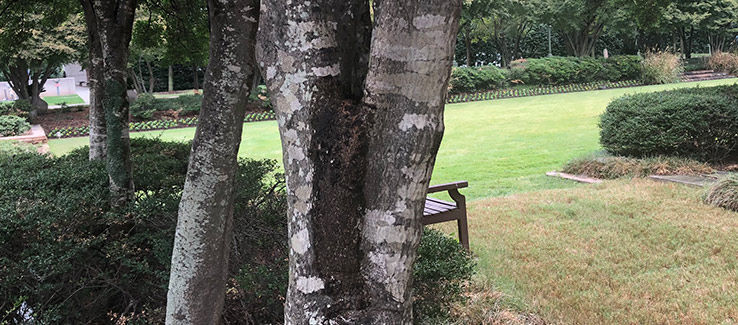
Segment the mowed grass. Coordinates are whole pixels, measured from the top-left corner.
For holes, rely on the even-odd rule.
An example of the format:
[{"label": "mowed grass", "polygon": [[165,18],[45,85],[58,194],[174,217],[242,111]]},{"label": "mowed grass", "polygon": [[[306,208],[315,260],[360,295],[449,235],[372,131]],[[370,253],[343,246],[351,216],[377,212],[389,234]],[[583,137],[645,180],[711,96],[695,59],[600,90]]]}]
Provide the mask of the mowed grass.
[{"label": "mowed grass", "polygon": [[[687,83],[520,98],[447,105],[445,116],[446,131],[433,176],[433,184],[462,180],[468,180],[471,186],[463,192],[472,199],[544,189],[575,187],[572,183],[544,176],[545,172],[557,169],[570,159],[599,150],[598,118],[612,99],[628,93],[645,92],[685,87],[710,86],[735,83],[735,79],[696,83]],[[245,157],[281,159],[281,150],[276,122],[245,123],[240,155]],[[194,135],[194,128],[135,133],[132,136],[160,137],[169,140],[190,140]],[[49,144],[53,153],[62,154],[89,142],[86,138],[51,140]]]},{"label": "mowed grass", "polygon": [[43,100],[45,101],[50,105],[61,105],[62,103],[66,103],[67,105],[78,104],[83,104],[85,103],[83,99],[79,96],[75,94],[73,95],[58,96],[54,96],[44,97]]},{"label": "mowed grass", "polygon": [[[675,185],[667,185],[643,179],[622,181],[610,181],[603,184],[578,188],[540,191],[474,201],[470,203],[469,224],[472,251],[479,256],[479,273],[477,281],[506,295],[504,304],[525,312],[532,312],[553,323],[576,324],[736,324],[738,317],[738,214],[701,204],[701,190]],[[445,225],[444,230],[453,231],[452,225]]]}]

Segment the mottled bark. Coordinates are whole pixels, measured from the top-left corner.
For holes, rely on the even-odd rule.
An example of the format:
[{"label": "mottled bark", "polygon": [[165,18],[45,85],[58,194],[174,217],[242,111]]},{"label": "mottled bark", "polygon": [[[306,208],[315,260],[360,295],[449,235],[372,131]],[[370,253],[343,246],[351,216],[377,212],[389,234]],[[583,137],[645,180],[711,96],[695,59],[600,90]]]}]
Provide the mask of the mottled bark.
[{"label": "mottled bark", "polygon": [[105,160],[107,153],[107,148],[106,141],[107,137],[106,130],[105,113],[102,104],[103,99],[102,96],[103,93],[102,86],[104,63],[98,27],[97,26],[95,13],[91,2],[87,0],[81,0],[85,18],[88,37],[88,54],[89,58],[87,70],[88,83],[90,97],[89,114],[90,139],[89,160]]},{"label": "mottled bark", "polygon": [[446,86],[449,78],[461,4],[460,0],[402,1],[375,1],[375,26],[370,40],[369,0],[328,0],[289,5],[277,0],[266,0],[262,9],[258,56],[278,117],[288,189],[290,253],[290,275],[285,314],[286,324],[403,324],[412,322],[411,295],[411,275],[421,231],[422,205],[443,127],[442,114]]},{"label": "mottled bark", "polygon": [[246,106],[255,70],[254,52],[259,4],[258,0],[209,0],[208,4],[210,21],[210,58],[204,85],[204,97],[198,126],[194,141],[180,207],[172,260],[168,295],[166,319],[166,324],[219,324],[224,302],[233,218],[234,191],[237,168],[237,160]]},{"label": "mottled bark", "polygon": [[136,0],[90,0],[95,16],[96,27],[99,32],[100,46],[103,60],[102,83],[102,106],[105,112],[106,130],[106,157],[112,204],[121,205],[133,199],[134,195],[134,186],[132,176],[132,167],[130,153],[129,120],[129,104],[127,94],[127,66]]}]

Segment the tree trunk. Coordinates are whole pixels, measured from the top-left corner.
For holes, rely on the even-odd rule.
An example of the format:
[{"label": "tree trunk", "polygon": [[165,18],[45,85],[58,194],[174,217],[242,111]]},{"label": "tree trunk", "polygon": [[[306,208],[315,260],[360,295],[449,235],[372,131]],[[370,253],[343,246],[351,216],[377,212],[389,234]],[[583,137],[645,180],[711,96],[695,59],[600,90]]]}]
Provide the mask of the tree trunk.
[{"label": "tree trunk", "polygon": [[193,87],[196,92],[198,91],[200,87],[199,80],[199,75],[197,66],[193,66]]},{"label": "tree trunk", "polygon": [[173,69],[173,68],[170,64],[168,67],[168,92],[170,92],[170,93],[174,91]]},{"label": "tree trunk", "polygon": [[155,89],[155,87],[156,79],[154,75],[152,66],[150,61],[146,60],[146,65],[148,70],[149,78],[149,86],[148,91],[149,93],[153,93]]},{"label": "tree trunk", "polygon": [[100,33],[100,41],[104,64],[103,75],[103,107],[105,112],[107,139],[107,169],[110,182],[111,200],[112,205],[119,206],[134,199],[134,189],[130,151],[129,122],[129,106],[126,83],[127,77],[127,65],[136,0],[92,0],[96,18],[96,25]]},{"label": "tree trunk", "polygon": [[452,62],[461,4],[461,0],[386,0],[375,3],[375,29],[370,40],[369,0],[324,0],[305,8],[287,5],[278,0],[266,0],[262,12],[258,57],[275,105],[282,140],[289,206],[290,275],[285,312],[285,324],[412,324],[412,268],[420,238],[423,203],[443,128],[442,113]]},{"label": "tree trunk", "polygon": [[205,79],[203,104],[190,158],[187,176],[179,209],[179,214],[172,258],[166,317],[166,324],[219,324],[224,303],[233,219],[233,207],[238,154],[246,105],[254,76],[255,66],[254,50],[260,3],[256,0],[209,0],[210,38],[211,55]]},{"label": "tree trunk", "polygon": [[146,89],[142,86],[141,81],[133,68],[129,68],[128,71],[128,76],[131,80],[135,90],[137,94],[141,94],[146,93]]},{"label": "tree trunk", "polygon": [[106,160],[107,150],[106,140],[107,136],[106,132],[105,112],[103,108],[103,91],[102,86],[104,65],[99,32],[96,22],[95,14],[91,2],[87,0],[81,1],[85,17],[88,39],[88,53],[89,59],[87,71],[90,101],[89,110],[89,132],[90,136],[89,157],[90,160]]},{"label": "tree trunk", "polygon": [[464,38],[466,54],[466,63],[467,67],[472,67],[472,61],[471,46],[472,48],[471,40],[469,35],[469,31],[465,28],[463,34],[464,32]]}]

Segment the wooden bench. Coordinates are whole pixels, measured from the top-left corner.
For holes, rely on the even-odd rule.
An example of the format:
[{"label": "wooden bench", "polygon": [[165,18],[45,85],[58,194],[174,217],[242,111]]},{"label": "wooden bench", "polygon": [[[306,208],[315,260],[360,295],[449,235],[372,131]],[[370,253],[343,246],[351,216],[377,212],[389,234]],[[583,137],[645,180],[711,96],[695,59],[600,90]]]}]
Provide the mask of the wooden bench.
[{"label": "wooden bench", "polygon": [[456,221],[458,227],[459,241],[466,250],[469,251],[469,244],[467,218],[466,204],[465,197],[459,193],[458,189],[468,187],[468,181],[457,182],[439,185],[429,187],[428,194],[447,191],[454,202],[449,202],[429,197],[426,198],[424,210],[423,225],[427,225],[451,221]]}]

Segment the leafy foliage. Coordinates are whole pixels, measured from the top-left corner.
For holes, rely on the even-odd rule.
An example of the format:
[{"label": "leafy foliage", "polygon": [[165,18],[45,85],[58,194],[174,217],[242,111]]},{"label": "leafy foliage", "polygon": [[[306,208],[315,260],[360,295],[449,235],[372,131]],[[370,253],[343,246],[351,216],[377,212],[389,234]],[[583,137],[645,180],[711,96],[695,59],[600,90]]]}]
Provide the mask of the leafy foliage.
[{"label": "leafy foliage", "polygon": [[450,94],[467,93],[488,90],[498,89],[504,87],[507,83],[507,79],[505,70],[492,66],[481,68],[457,68],[453,70],[450,82]]},{"label": "leafy foliage", "polygon": [[447,318],[452,303],[457,302],[463,299],[462,294],[466,285],[474,273],[475,263],[471,256],[456,240],[445,235],[436,230],[425,228],[418,252],[418,256],[414,270],[414,290],[413,311],[416,324],[423,324],[429,319]]},{"label": "leafy foliage", "polygon": [[738,146],[738,85],[703,88],[684,89],[624,96],[610,103],[601,118],[601,143],[606,150],[617,155],[640,157],[664,155],[691,158],[703,161],[721,161],[736,153]]},{"label": "leafy foliage", "polygon": [[10,115],[0,116],[0,136],[17,136],[23,134],[31,129],[31,125],[23,118],[18,116]]}]

